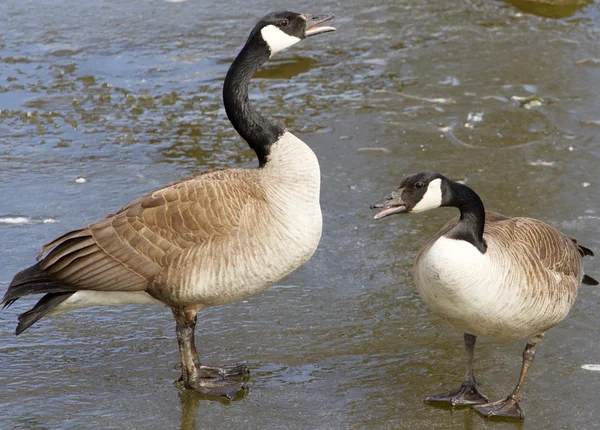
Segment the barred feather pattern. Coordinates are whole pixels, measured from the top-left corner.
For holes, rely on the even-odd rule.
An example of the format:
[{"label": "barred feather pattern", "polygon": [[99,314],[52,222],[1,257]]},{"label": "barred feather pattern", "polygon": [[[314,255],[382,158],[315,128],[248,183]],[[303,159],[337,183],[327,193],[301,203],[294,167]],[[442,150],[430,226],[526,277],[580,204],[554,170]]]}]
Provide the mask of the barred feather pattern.
[{"label": "barred feather pattern", "polygon": [[419,253],[415,262],[414,275],[418,291],[431,310],[456,328],[466,333],[504,339],[531,338],[544,332],[564,319],[575,302],[579,286],[584,276],[582,256],[592,253],[586,248],[579,247],[573,239],[541,221],[529,218],[510,218],[491,212],[486,212],[484,239],[488,246],[484,255],[466,241],[450,239],[444,236],[458,223],[458,218],[449,221],[425,246]]}]

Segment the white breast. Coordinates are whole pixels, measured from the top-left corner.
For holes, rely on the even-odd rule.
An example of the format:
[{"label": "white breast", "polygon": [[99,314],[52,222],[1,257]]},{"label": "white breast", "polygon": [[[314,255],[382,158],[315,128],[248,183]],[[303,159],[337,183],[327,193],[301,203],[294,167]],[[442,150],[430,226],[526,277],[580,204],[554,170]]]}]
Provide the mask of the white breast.
[{"label": "white breast", "polygon": [[271,148],[267,163],[260,171],[261,184],[265,189],[268,202],[268,210],[244,219],[240,227],[242,234],[219,243],[213,242],[207,247],[197,249],[192,259],[203,263],[189,276],[188,281],[193,287],[188,289],[189,297],[179,299],[207,305],[219,305],[244,299],[259,292],[272,285],[304,264],[314,253],[320,240],[322,229],[322,217],[319,199],[320,189],[320,170],[316,156],[306,144],[290,133],[285,133]]},{"label": "white breast", "polygon": [[269,161],[262,171],[263,185],[267,191],[267,196],[277,221],[297,245],[303,248],[315,249],[321,236],[322,218],[320,203],[320,168],[315,154],[306,144],[291,133],[287,132],[272,146],[269,156]]},{"label": "white breast", "polygon": [[475,335],[481,335],[504,339],[528,338],[541,333],[563,319],[571,308],[569,303],[549,303],[538,295],[519,265],[492,240],[488,240],[488,250],[484,255],[468,242],[440,237],[426,253],[420,256],[415,266],[415,278],[416,286],[421,296],[434,313],[438,315],[461,331]]}]

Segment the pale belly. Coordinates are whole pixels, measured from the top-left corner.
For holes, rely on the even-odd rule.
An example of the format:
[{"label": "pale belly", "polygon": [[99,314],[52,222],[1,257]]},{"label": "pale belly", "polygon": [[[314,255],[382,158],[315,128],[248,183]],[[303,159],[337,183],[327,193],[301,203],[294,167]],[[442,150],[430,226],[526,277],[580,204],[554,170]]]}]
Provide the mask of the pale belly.
[{"label": "pale belly", "polygon": [[417,289],[425,303],[430,307],[433,312],[462,332],[502,339],[530,338],[539,334],[561,321],[569,312],[571,304],[566,301],[550,302],[547,296],[534,291],[524,278],[515,275],[515,271],[492,263],[489,253],[481,254],[467,242],[442,238],[431,247],[428,253],[422,256],[415,268],[415,280]]},{"label": "pale belly", "polygon": [[180,304],[199,304],[203,306],[223,305],[245,299],[262,291],[280,280],[306,263],[316,251],[322,233],[322,221],[320,207],[309,221],[300,219],[289,225],[277,226],[265,234],[257,234],[240,242],[226,241],[218,244],[213,242],[210,248],[204,247],[198,249],[186,258],[195,264],[182,281],[173,298]]},{"label": "pale belly", "polygon": [[118,306],[135,304],[148,305],[165,305],[143,291],[129,292],[109,291],[98,291],[82,290],[76,292],[50,312],[48,316],[52,316],[78,309],[95,306]]}]

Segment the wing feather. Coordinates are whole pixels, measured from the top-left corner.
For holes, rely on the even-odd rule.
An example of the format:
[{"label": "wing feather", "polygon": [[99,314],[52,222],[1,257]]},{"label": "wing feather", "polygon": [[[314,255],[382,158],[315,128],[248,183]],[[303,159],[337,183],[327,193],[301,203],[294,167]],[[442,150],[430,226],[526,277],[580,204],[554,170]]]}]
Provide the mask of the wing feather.
[{"label": "wing feather", "polygon": [[[80,289],[104,291],[138,291],[146,289],[158,274],[168,269],[188,248],[206,245],[213,239],[239,235],[241,218],[246,206],[254,207],[256,202],[265,202],[265,197],[254,170],[216,170],[199,174],[171,184],[140,198],[102,220],[83,228],[69,232],[44,246],[40,258],[39,268],[64,291],[75,291]],[[35,295],[35,283],[38,278],[31,277],[31,288],[23,286],[29,281],[20,281],[21,291]]]},{"label": "wing feather", "polygon": [[[486,221],[484,235],[484,239],[488,240],[492,237],[506,257],[518,264],[526,264],[529,268],[528,273],[530,277],[537,277],[539,281],[547,282],[549,291],[558,288],[566,288],[575,293],[583,276],[583,266],[582,257],[586,255],[593,255],[592,251],[578,244],[576,240],[547,224],[535,219],[521,217],[513,218],[492,212],[486,212]],[[447,222],[425,245],[420,251],[415,264],[439,238],[449,232],[460,220],[456,217]]]}]

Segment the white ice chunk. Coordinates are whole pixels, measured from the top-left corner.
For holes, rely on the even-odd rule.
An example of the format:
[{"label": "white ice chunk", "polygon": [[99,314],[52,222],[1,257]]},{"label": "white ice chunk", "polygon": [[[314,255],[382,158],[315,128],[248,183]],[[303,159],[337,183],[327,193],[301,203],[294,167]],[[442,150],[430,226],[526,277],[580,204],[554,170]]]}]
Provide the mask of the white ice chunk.
[{"label": "white ice chunk", "polygon": [[29,222],[29,218],[25,217],[0,217],[0,224],[25,224]]},{"label": "white ice chunk", "polygon": [[376,152],[387,153],[391,153],[391,152],[388,148],[380,147],[362,147],[357,149],[358,152]]},{"label": "white ice chunk", "polygon": [[475,125],[475,123],[482,122],[483,120],[484,113],[482,112],[470,112],[467,117],[467,121],[464,125],[464,127],[471,129],[473,129]]},{"label": "white ice chunk", "polygon": [[546,161],[539,159],[538,160],[529,162],[528,164],[532,166],[538,166],[551,167],[555,165],[557,163],[554,161]]},{"label": "white ice chunk", "polygon": [[596,371],[600,371],[600,364],[585,364],[580,367],[585,370]]}]

